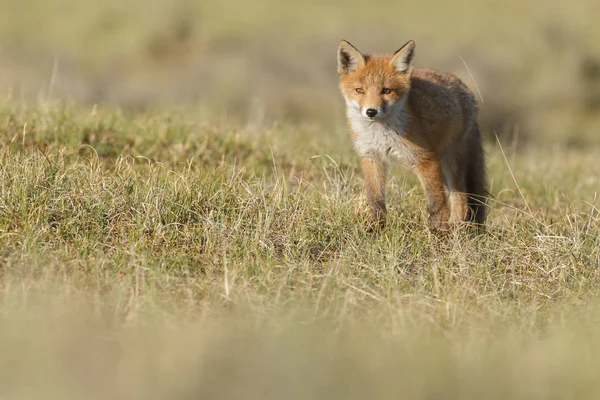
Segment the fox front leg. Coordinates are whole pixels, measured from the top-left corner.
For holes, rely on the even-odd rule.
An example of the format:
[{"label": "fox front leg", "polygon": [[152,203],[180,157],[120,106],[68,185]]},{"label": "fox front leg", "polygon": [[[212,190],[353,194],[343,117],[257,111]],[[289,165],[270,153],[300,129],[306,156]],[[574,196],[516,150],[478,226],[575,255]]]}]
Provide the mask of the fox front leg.
[{"label": "fox front leg", "polygon": [[386,203],[385,199],[386,189],[386,178],[387,166],[379,157],[363,157],[361,160],[361,166],[365,182],[366,197],[370,213],[370,229],[374,229],[383,228],[385,224],[386,214]]},{"label": "fox front leg", "polygon": [[427,201],[427,210],[429,214],[429,223],[432,228],[438,230],[447,230],[449,227],[448,221],[449,217],[449,212],[446,198],[445,183],[443,175],[441,163],[435,155],[431,155],[421,159],[417,166],[416,171],[424,189]]}]

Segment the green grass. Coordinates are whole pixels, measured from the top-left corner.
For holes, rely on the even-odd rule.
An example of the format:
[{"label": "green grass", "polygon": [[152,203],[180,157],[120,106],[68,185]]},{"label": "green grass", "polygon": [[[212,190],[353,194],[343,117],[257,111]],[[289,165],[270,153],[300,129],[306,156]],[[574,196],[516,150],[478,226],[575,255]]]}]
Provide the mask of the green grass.
[{"label": "green grass", "polygon": [[[389,225],[377,235],[365,232],[360,171],[343,124],[325,132],[318,126],[282,124],[261,127],[238,125],[215,115],[207,120],[176,113],[124,115],[115,111],[47,104],[32,108],[7,104],[0,107],[0,262],[3,330],[0,334],[2,395],[12,398],[171,398],[400,398],[415,399],[595,398],[597,391],[597,307],[600,259],[597,191],[600,181],[599,148],[574,149],[506,143],[486,142],[492,196],[488,232],[478,237],[461,232],[440,236],[426,229],[423,194],[414,175],[397,167],[389,183]],[[114,343],[119,343],[125,353],[115,368]],[[107,383],[113,371],[116,381]]]}]

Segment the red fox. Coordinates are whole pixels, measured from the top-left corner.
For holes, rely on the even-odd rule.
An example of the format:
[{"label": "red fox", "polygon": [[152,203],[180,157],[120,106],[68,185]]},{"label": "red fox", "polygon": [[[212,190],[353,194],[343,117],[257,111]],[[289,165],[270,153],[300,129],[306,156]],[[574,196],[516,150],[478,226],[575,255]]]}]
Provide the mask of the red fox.
[{"label": "red fox", "polygon": [[347,41],[340,42],[337,56],[341,91],[347,106],[347,117],[355,149],[360,156],[371,220],[374,226],[382,227],[385,223],[386,213],[385,190],[387,163],[393,161],[398,161],[411,168],[418,176],[426,195],[430,227],[442,230],[467,222],[474,223],[482,227],[485,223],[487,183],[484,153],[477,121],[477,103],[472,93],[463,82],[453,75],[428,69],[413,69],[415,42],[411,40],[392,55],[364,55]]}]

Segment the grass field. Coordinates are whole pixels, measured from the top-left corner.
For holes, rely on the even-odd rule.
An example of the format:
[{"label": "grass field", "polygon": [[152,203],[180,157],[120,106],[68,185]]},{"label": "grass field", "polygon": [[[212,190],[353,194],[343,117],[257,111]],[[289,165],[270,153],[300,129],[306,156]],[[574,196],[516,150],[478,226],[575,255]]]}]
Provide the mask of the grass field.
[{"label": "grass field", "polygon": [[[563,2],[452,2],[431,1],[411,5],[389,0],[375,2],[310,0],[298,3],[269,0],[246,2],[141,0],[119,1],[29,0],[0,2],[0,386],[0,399],[597,399],[599,390],[600,256],[600,147],[596,136],[600,122],[600,57],[596,1],[582,0],[567,8]],[[414,174],[395,167],[388,182],[389,220],[383,232],[367,233],[360,167],[348,136],[335,74],[335,48],[342,37],[369,51],[391,51],[410,38],[417,40],[417,65],[452,70],[482,94],[481,117],[491,186],[490,215],[486,233],[477,236],[460,231],[441,236],[426,229],[425,198]]]},{"label": "grass field", "polygon": [[[174,113],[128,116],[114,111],[55,105],[32,107],[8,105],[1,107],[0,236],[3,304],[2,354],[3,396],[10,398],[82,398],[95,393],[101,398],[472,398],[594,398],[597,392],[597,308],[600,257],[597,189],[600,182],[599,148],[576,150],[486,142],[493,198],[488,233],[476,237],[458,233],[441,238],[425,228],[424,198],[415,178],[402,169],[396,170],[390,183],[390,222],[385,231],[372,236],[363,229],[361,182],[357,161],[343,128],[327,133],[314,127],[274,125],[260,129],[229,125],[226,120],[196,121]],[[115,366],[119,346],[123,349],[119,365]]]}]

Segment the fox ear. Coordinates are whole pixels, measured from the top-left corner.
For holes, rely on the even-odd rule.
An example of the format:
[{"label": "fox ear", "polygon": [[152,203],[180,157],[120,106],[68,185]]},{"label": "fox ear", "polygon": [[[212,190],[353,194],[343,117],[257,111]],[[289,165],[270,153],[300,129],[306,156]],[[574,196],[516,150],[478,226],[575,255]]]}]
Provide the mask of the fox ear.
[{"label": "fox ear", "polygon": [[365,65],[365,59],[358,49],[357,49],[347,41],[342,40],[339,45],[337,54],[338,64],[338,72],[341,76],[357,70],[357,69]]},{"label": "fox ear", "polygon": [[397,72],[405,72],[410,73],[412,69],[412,62],[414,57],[415,41],[411,40],[394,53],[391,61],[391,65],[395,68]]}]

